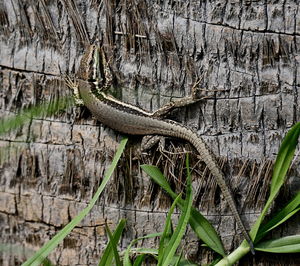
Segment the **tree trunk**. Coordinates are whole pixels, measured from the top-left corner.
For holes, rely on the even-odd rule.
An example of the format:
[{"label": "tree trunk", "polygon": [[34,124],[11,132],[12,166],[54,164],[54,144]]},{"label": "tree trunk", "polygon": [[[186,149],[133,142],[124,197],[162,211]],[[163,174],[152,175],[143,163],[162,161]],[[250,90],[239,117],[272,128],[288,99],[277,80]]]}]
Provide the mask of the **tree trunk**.
[{"label": "tree trunk", "polygon": [[[261,210],[267,197],[273,162],[285,133],[299,118],[300,9],[297,1],[162,1],[124,0],[118,1],[98,0],[29,1],[11,0],[0,3],[0,106],[3,116],[11,115],[22,108],[45,101],[53,101],[71,93],[63,81],[63,75],[75,73],[85,46],[89,43],[102,43],[114,76],[114,87],[121,100],[152,111],[170,101],[190,94],[192,86],[198,82],[207,98],[192,106],[172,112],[171,118],[197,130],[218,158],[232,189],[243,219],[250,230]],[[111,161],[122,135],[96,122],[86,108],[73,107],[52,117],[35,118],[21,128],[1,137],[0,144],[2,150],[0,170],[0,206],[1,242],[12,245],[12,252],[1,252],[0,265],[17,265],[24,261],[30,252],[39,248],[83,209],[94,193]],[[191,147],[179,140],[167,140],[165,153],[154,149],[144,156],[139,150],[140,138],[130,136],[130,142],[110,183],[89,216],[80,224],[48,258],[57,265],[96,265],[106,244],[105,221],[113,229],[121,218],[127,219],[127,226],[120,247],[124,249],[134,238],[163,230],[164,223],[171,201],[138,167],[145,162],[158,165],[178,192],[184,191],[185,177],[185,150],[194,151]],[[214,179],[204,165],[198,163],[197,154],[193,153],[192,159],[195,206],[208,218],[219,232],[228,252],[237,247],[243,239]],[[211,262],[215,256],[202,246],[189,228],[184,240],[184,253],[187,258],[202,264]],[[299,265],[299,257],[259,254],[242,259],[241,265]],[[274,210],[283,206],[300,187],[299,166],[295,163]],[[277,236],[295,234],[300,231],[299,215],[276,232]],[[154,247],[158,244],[157,239],[140,242],[140,246]]]}]

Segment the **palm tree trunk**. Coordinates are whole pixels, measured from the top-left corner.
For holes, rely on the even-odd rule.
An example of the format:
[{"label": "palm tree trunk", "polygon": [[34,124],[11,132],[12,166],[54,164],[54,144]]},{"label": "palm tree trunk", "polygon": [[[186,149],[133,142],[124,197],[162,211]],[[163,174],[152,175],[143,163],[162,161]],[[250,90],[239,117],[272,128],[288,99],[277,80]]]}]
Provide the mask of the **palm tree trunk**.
[{"label": "palm tree trunk", "polygon": [[[273,161],[285,132],[299,119],[299,114],[300,10],[297,1],[197,1],[147,1],[143,0],[99,1],[95,0],[31,1],[10,0],[0,4],[0,107],[2,116],[10,115],[27,106],[45,101],[53,101],[71,93],[64,84],[63,75],[72,74],[78,69],[79,60],[87,43],[101,43],[107,55],[114,78],[114,89],[120,99],[152,111],[173,99],[189,95],[194,84],[205,90],[200,93],[208,97],[189,107],[171,112],[171,118],[197,130],[218,157],[242,214],[242,218],[249,227],[254,224],[267,196]],[[13,245],[12,252],[1,252],[0,265],[16,265],[22,263],[30,250],[36,250],[87,205],[110,162],[121,135],[95,121],[87,109],[74,107],[51,117],[35,118],[28,124],[9,134],[0,136],[1,157],[0,174],[0,233],[2,242]],[[133,239],[142,235],[161,231],[171,200],[138,168],[143,162],[157,164],[167,176],[177,192],[184,190],[185,174],[185,157],[182,151],[193,149],[185,143],[174,140],[167,141],[164,155],[154,149],[147,155],[141,155],[138,149],[140,138],[132,138],[116,173],[97,206],[92,212],[49,257],[53,263],[61,265],[96,265],[107,240],[104,229],[105,221],[113,228],[121,218],[127,219],[127,229],[121,244],[122,249]],[[192,160],[194,180],[195,205],[217,228],[228,251],[237,247],[243,238],[235,226],[234,219],[213,178],[194,153]],[[213,261],[213,254],[202,248],[192,232],[188,230],[184,249],[187,257],[201,264]],[[242,265],[298,265],[300,260],[294,256],[268,256],[264,254],[244,258]],[[275,208],[280,208],[300,186],[296,178],[288,181]],[[299,222],[293,221],[280,234],[300,232]],[[139,244],[148,247],[157,245],[157,240],[149,240]],[[290,176],[297,176],[299,166],[295,163]]]}]

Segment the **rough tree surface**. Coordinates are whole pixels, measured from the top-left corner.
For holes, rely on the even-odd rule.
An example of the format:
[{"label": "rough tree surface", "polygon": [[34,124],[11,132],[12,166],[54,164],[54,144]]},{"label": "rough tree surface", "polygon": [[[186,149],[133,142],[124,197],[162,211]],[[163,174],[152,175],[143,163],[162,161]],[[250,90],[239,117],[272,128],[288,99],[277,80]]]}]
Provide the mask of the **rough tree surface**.
[{"label": "rough tree surface", "polygon": [[[195,105],[174,112],[171,117],[197,130],[218,157],[231,186],[248,229],[255,221],[267,197],[272,165],[284,134],[300,117],[299,103],[300,81],[300,14],[299,1],[280,0],[276,1],[203,1],[89,0],[33,1],[9,0],[0,2],[0,102],[1,116],[12,115],[22,108],[45,101],[53,101],[71,93],[63,81],[63,75],[75,73],[86,44],[101,42],[110,61],[110,65],[114,75],[114,85],[121,99],[149,110],[154,110],[173,99],[188,95],[196,82],[207,91],[208,98]],[[1,252],[0,265],[17,265],[24,261],[29,250],[36,250],[84,208],[96,189],[111,160],[121,135],[97,123],[86,109],[73,107],[52,117],[37,117],[20,129],[0,137],[1,154],[0,177],[0,228],[1,242],[11,244],[12,252]],[[105,221],[113,229],[120,218],[127,218],[127,229],[120,246],[125,248],[132,239],[145,234],[161,231],[171,200],[139,170],[139,164],[151,162],[160,166],[178,192],[183,190],[185,179],[183,150],[193,150],[185,143],[168,140],[163,154],[153,149],[148,155],[141,155],[137,148],[141,138],[132,138],[118,168],[101,199],[91,213],[49,257],[56,265],[96,265],[107,240],[104,229]],[[195,204],[212,222],[219,232],[227,250],[233,250],[243,239],[235,226],[233,217],[215,182],[203,164],[199,164],[195,154],[192,158]],[[240,265],[299,265],[299,257],[258,254],[243,259]],[[188,258],[204,263],[213,261],[213,254],[202,248],[191,230],[185,238],[185,254]],[[295,163],[275,208],[280,208],[299,187],[299,165]],[[280,230],[277,235],[295,234],[300,231],[299,215]],[[140,244],[150,247],[158,243],[151,239]]]}]

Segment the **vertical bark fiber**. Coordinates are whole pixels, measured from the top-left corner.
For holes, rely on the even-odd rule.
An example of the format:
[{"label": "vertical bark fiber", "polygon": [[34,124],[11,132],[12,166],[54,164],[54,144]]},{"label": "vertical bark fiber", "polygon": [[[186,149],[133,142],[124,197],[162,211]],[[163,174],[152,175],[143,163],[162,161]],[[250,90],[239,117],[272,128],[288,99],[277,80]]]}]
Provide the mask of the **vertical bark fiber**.
[{"label": "vertical bark fiber", "polygon": [[[170,117],[196,129],[216,154],[230,183],[244,219],[251,226],[255,221],[268,195],[268,188],[273,162],[284,134],[299,118],[300,64],[300,14],[299,1],[247,1],[200,1],[92,0],[88,1],[72,0],[53,1],[10,0],[0,2],[0,108],[2,117],[14,114],[22,108],[45,101],[53,101],[71,93],[65,86],[62,76],[76,71],[86,43],[102,43],[114,74],[114,87],[121,99],[152,111],[173,99],[189,94],[193,85],[198,81],[208,98],[190,107],[173,112]],[[97,123],[86,109],[73,107],[52,117],[37,117],[21,128],[9,134],[0,136],[0,228],[1,242],[11,244],[11,252],[0,253],[0,265],[19,265],[31,250],[36,250],[84,208],[94,192],[110,162],[120,138],[119,134]],[[184,190],[185,179],[183,150],[192,149],[177,141],[167,142],[166,148],[171,154],[152,150],[148,156],[142,156],[137,149],[140,139],[131,137],[131,142],[102,198],[92,212],[49,257],[56,265],[96,265],[107,240],[104,230],[105,220],[113,229],[120,218],[126,218],[128,225],[121,245],[124,249],[133,238],[149,233],[161,231],[170,203],[169,198],[140,171],[139,164],[147,162],[159,165],[177,191]],[[241,242],[242,236],[236,230],[232,216],[213,179],[205,167],[194,154],[192,158],[195,204],[218,229],[227,249],[231,250]],[[263,254],[243,259],[242,265],[300,265],[297,256],[267,256]],[[185,240],[186,257],[205,264],[213,260],[213,255],[202,248],[192,232],[188,231]],[[274,209],[280,208],[300,186],[298,163],[294,163],[287,183]],[[300,233],[299,216],[275,234],[279,235]],[[148,247],[158,243],[152,239],[140,244]]]}]

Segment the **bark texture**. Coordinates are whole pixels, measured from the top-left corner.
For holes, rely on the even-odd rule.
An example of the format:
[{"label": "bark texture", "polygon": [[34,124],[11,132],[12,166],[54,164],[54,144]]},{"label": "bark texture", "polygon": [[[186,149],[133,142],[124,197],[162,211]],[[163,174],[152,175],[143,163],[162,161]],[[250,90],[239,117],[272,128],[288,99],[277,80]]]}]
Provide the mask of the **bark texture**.
[{"label": "bark texture", "polygon": [[[76,72],[85,44],[101,42],[109,58],[114,77],[114,85],[121,99],[149,110],[154,110],[173,99],[189,94],[193,85],[198,81],[200,87],[207,90],[208,98],[193,106],[173,112],[171,118],[196,129],[219,158],[245,220],[251,226],[255,221],[267,197],[273,162],[284,134],[299,118],[300,64],[300,14],[299,1],[280,0],[276,1],[192,1],[101,0],[80,1],[69,0],[53,1],[9,0],[0,2],[0,101],[1,117],[12,115],[22,108],[45,101],[53,101],[71,93],[65,86],[62,75]],[[31,250],[36,250],[84,208],[96,189],[114,154],[120,135],[94,121],[87,109],[74,107],[55,116],[36,118],[17,131],[0,137],[1,156],[0,175],[0,228],[1,242],[12,245],[12,252],[2,252],[0,258],[0,265],[19,265]],[[127,229],[120,246],[126,247],[131,240],[145,234],[161,231],[170,203],[168,198],[138,167],[144,162],[158,164],[178,192],[183,190],[185,180],[183,151],[192,148],[177,141],[167,142],[166,149],[174,154],[153,151],[147,156],[142,156],[137,149],[140,139],[133,137],[111,182],[92,212],[49,257],[56,265],[96,265],[107,240],[104,230],[105,221],[113,228],[121,218],[127,218]],[[203,164],[199,163],[195,154],[192,158],[194,181],[195,204],[217,228],[228,251],[238,246],[242,239],[234,224],[234,220],[213,179]],[[249,256],[241,261],[240,265],[299,265],[299,257],[258,254],[253,258]],[[202,248],[190,230],[185,237],[185,249],[187,258],[203,263],[211,262],[214,256]],[[300,187],[298,162],[289,173],[289,178],[274,209],[280,208]],[[300,234],[299,215],[275,234],[282,235]],[[149,246],[157,244],[155,239],[139,244]]]}]

